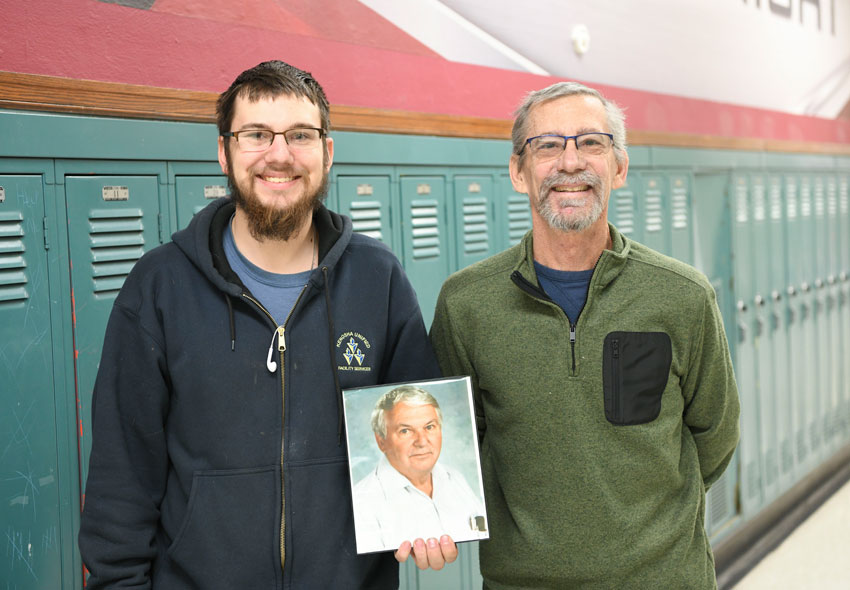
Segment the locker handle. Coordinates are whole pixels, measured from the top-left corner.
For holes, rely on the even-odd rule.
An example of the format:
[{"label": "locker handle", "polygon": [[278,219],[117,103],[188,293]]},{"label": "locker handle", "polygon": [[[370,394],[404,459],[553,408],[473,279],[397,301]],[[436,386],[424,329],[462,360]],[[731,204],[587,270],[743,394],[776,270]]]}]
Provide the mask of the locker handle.
[{"label": "locker handle", "polygon": [[797,294],[796,290],[793,285],[789,286],[788,285],[787,291],[788,295],[792,297],[795,297]]},{"label": "locker handle", "polygon": [[848,274],[844,271],[842,271],[839,276],[841,280],[845,282],[848,281]]},{"label": "locker handle", "polygon": [[807,282],[803,282],[801,285],[801,288],[803,292],[809,292],[810,288],[809,284]]},{"label": "locker handle", "polygon": [[773,292],[772,290],[772,297],[773,301],[778,302],[781,300],[781,295],[778,290],[774,290]]},{"label": "locker handle", "polygon": [[819,277],[815,282],[815,286],[818,290],[819,289],[823,288],[824,284],[822,280]]},{"label": "locker handle", "polygon": [[757,306],[762,307],[765,303],[765,301],[763,297],[759,294],[755,296],[754,301]]},{"label": "locker handle", "polygon": [[742,300],[737,301],[737,309],[741,312],[745,312],[747,311],[747,307],[746,303]]},{"label": "locker handle", "polygon": [[836,277],[833,275],[829,275],[827,279],[828,284],[831,285],[835,284],[836,280]]}]

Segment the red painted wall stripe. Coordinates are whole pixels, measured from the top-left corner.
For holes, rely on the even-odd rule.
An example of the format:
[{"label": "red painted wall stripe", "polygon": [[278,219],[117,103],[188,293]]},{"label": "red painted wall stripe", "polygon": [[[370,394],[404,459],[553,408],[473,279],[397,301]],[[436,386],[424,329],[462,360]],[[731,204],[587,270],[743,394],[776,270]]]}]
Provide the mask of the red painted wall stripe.
[{"label": "red painted wall stripe", "polygon": [[[249,9],[234,8],[243,4],[214,0],[160,0],[148,11],[92,0],[37,0],[11,3],[4,10],[4,33],[0,38],[0,68],[10,71],[154,86],[221,92],[239,72],[263,60],[279,58],[315,73],[333,104],[506,119],[525,92],[548,85],[558,79],[518,72],[454,63],[437,56],[354,0],[329,2],[338,12],[321,12],[306,0],[289,0],[284,10],[276,0],[256,0]],[[629,129],[735,137],[822,142],[850,143],[850,121],[824,119],[606,86],[595,86],[626,108]]]}]

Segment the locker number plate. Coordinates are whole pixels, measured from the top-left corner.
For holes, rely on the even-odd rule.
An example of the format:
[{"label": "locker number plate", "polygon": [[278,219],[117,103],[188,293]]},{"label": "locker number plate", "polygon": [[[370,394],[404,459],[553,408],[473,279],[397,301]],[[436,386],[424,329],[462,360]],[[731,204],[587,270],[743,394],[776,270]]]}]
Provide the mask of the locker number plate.
[{"label": "locker number plate", "polygon": [[102,189],[102,198],[106,201],[125,201],[129,200],[129,188],[125,186],[104,186]]},{"label": "locker number plate", "polygon": [[214,199],[226,196],[227,192],[225,186],[219,185],[209,185],[204,187],[204,195],[205,199]]}]

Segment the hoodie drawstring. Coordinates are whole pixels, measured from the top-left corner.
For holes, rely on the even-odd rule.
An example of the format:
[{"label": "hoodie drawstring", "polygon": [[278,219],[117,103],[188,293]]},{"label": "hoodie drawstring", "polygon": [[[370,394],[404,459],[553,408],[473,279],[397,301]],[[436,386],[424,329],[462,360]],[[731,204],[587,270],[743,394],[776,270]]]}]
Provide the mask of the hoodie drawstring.
[{"label": "hoodie drawstring", "polygon": [[329,347],[331,366],[337,396],[338,416],[338,446],[341,445],[344,425],[344,420],[343,399],[341,391],[336,363],[334,344],[334,330],[333,317],[331,309],[330,290],[327,266],[323,266],[322,270],[325,282],[325,300],[327,309],[329,336]]},{"label": "hoodie drawstring", "polygon": [[225,293],[224,296],[226,300],[228,308],[229,315],[229,319],[231,342],[231,351],[235,351],[235,323],[232,303],[229,295]]}]

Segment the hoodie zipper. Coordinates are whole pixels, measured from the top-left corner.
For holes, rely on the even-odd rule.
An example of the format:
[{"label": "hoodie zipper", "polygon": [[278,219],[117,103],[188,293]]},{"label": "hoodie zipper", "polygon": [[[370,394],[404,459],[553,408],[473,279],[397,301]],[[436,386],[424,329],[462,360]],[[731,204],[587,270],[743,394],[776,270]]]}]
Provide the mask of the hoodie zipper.
[{"label": "hoodie zipper", "polygon": [[[286,350],[285,335],[286,326],[294,310],[300,301],[309,284],[309,279],[299,294],[283,323],[276,327],[279,369],[280,367],[281,397],[281,445],[280,449],[281,507],[280,530],[280,558],[281,570],[283,573],[285,566],[285,503],[284,470],[284,445],[285,415],[285,373],[284,354]],[[276,324],[273,317],[261,303],[246,293],[242,293],[242,297],[254,303],[272,322]],[[271,345],[274,346],[274,338]]]}]

